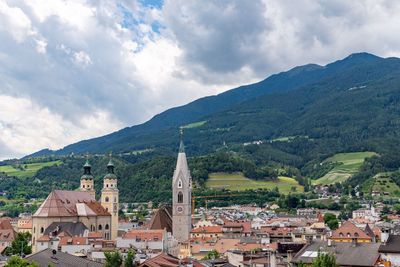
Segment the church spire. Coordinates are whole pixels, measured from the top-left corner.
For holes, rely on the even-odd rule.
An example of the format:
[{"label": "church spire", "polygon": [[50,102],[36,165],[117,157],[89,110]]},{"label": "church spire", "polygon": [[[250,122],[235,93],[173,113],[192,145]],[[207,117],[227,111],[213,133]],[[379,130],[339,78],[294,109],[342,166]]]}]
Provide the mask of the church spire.
[{"label": "church spire", "polygon": [[184,128],[180,127],[180,140],[179,153],[185,153],[185,149],[183,141],[183,129]]}]

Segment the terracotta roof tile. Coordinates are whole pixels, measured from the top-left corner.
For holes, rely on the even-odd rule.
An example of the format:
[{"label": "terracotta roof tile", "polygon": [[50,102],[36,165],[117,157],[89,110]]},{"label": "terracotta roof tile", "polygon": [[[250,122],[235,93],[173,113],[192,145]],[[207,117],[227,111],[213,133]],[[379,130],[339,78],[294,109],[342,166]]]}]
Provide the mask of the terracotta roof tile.
[{"label": "terracotta roof tile", "polygon": [[134,229],[136,230],[131,230],[125,233],[125,234],[123,237],[123,239],[135,239],[146,240],[150,241],[151,240],[158,239],[159,241],[163,240],[163,238],[165,234],[165,230],[144,230],[146,229],[140,230],[138,230]]},{"label": "terracotta roof tile", "polygon": [[83,216],[88,216],[103,215],[110,216],[110,214],[102,207],[100,203],[95,200],[88,192],[75,191],[57,190],[53,190],[48,196],[33,216],[34,217],[54,217]]},{"label": "terracotta roof tile", "polygon": [[192,229],[191,233],[200,233],[209,234],[222,233],[222,226],[203,226],[205,227],[201,227],[193,229]]},{"label": "terracotta roof tile", "polygon": [[363,231],[356,226],[351,222],[350,221],[346,221],[337,229],[332,233],[332,238],[340,239],[341,238],[357,238],[370,239],[371,237],[369,236]]}]

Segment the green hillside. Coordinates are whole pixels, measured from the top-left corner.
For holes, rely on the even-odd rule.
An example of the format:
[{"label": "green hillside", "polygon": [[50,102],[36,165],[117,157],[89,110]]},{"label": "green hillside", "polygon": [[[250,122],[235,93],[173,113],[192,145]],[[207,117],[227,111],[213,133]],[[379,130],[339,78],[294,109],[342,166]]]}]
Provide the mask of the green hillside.
[{"label": "green hillside", "polygon": [[376,152],[353,152],[351,153],[340,153],[333,156],[325,160],[322,164],[331,163],[339,163],[334,168],[322,177],[312,182],[315,184],[332,184],[338,182],[342,182],[346,180],[358,171],[362,165],[366,158],[376,155]]},{"label": "green hillside", "polygon": [[233,191],[241,191],[251,189],[273,189],[278,186],[279,191],[283,193],[296,192],[303,192],[304,188],[297,183],[293,178],[281,176],[278,177],[277,181],[260,181],[252,180],[247,178],[241,173],[211,173],[206,183],[206,188],[217,189],[227,189]]},{"label": "green hillside", "polygon": [[58,160],[56,161],[44,162],[38,163],[16,164],[10,165],[0,166],[0,173],[4,173],[8,176],[14,176],[19,178],[23,178],[32,177],[41,169],[45,167],[56,165],[58,165],[62,163],[62,162]]}]

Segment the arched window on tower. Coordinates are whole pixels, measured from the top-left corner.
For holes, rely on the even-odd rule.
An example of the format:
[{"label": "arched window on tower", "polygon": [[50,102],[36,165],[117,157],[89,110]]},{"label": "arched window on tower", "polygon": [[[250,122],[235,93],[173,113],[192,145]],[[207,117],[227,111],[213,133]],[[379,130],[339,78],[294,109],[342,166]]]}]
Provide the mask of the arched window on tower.
[{"label": "arched window on tower", "polygon": [[109,225],[107,223],[105,226],[105,230],[109,230]]},{"label": "arched window on tower", "polygon": [[105,197],[105,202],[109,202],[109,197]]},{"label": "arched window on tower", "polygon": [[183,187],[182,180],[179,179],[178,182],[178,188],[182,188]]},{"label": "arched window on tower", "polygon": [[184,193],[180,192],[178,194],[178,203],[183,203],[183,194]]},{"label": "arched window on tower", "polygon": [[102,226],[101,223],[98,227],[98,230],[101,231],[102,230]]}]

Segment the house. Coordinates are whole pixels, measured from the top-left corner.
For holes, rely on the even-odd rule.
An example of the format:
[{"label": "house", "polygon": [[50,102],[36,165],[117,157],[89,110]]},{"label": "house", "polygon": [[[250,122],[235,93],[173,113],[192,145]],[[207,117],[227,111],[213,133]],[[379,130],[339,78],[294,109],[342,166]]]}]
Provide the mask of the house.
[{"label": "house", "polygon": [[90,245],[87,237],[79,237],[77,236],[73,237],[65,236],[60,239],[60,240],[58,244],[58,250],[64,252],[71,254],[78,254],[85,257],[92,248],[92,245]]},{"label": "house", "polygon": [[32,234],[32,218],[30,217],[21,217],[23,218],[19,218],[17,222],[17,231],[20,232],[28,232]]},{"label": "house", "polygon": [[3,253],[6,248],[9,247],[16,237],[16,233],[14,230],[13,226],[11,225],[10,218],[0,218],[0,253]]},{"label": "house", "polygon": [[336,263],[340,266],[351,266],[370,267],[375,266],[378,264],[380,256],[378,251],[379,247],[379,243],[365,243],[333,242],[330,240],[326,241],[316,241],[309,244],[304,247],[295,255],[291,261],[296,266],[302,263],[306,265],[311,265],[313,261],[318,255],[318,253],[329,253],[334,255],[336,259]]},{"label": "house", "polygon": [[122,237],[118,237],[116,241],[117,248],[129,248],[131,247],[142,250],[156,250],[160,252],[166,251],[167,247],[167,231],[165,230],[136,229],[134,229],[125,233]]},{"label": "house", "polygon": [[50,249],[46,249],[41,251],[27,256],[26,259],[33,262],[37,263],[41,267],[55,266],[60,267],[80,266],[91,267],[99,267],[103,266],[103,264],[79,257],[66,253]]},{"label": "house", "polygon": [[390,236],[386,240],[382,240],[382,243],[379,248],[379,253],[381,254],[381,258],[382,260],[385,264],[385,266],[399,266],[400,264],[400,235],[388,235]]},{"label": "house", "polygon": [[337,229],[332,233],[331,240],[337,242],[351,242],[355,241],[358,243],[367,243],[372,242],[375,237],[372,231],[367,224],[366,232],[356,226],[351,222],[350,221],[346,221]]},{"label": "house", "polygon": [[191,237],[193,238],[197,237],[204,238],[212,237],[210,238],[217,237],[221,237],[223,233],[222,230],[222,226],[218,226],[208,226],[192,229],[191,233]]}]

